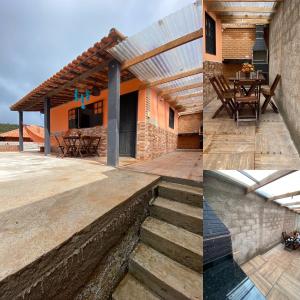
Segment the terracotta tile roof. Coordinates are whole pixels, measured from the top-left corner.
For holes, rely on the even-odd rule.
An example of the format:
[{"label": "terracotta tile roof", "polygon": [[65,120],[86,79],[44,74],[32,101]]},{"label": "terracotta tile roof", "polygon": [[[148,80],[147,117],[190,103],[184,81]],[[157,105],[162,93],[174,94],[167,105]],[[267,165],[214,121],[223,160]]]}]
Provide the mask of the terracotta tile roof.
[{"label": "terracotta tile roof", "polygon": [[[101,89],[107,88],[107,70],[106,66],[113,57],[106,51],[110,48],[117,44],[125,38],[122,34],[115,29],[111,29],[109,34],[80,55],[70,63],[61,69],[61,70],[45,81],[17,102],[11,106],[11,110],[16,111],[43,111],[43,104],[44,98],[50,94],[51,103],[51,107],[57,106],[72,100],[75,87],[83,91],[88,88],[90,89],[95,86],[97,86]],[[134,77],[128,70],[124,70],[121,75],[123,81]],[[94,72],[91,72],[87,78],[85,73],[100,65],[105,67]],[[61,88],[67,83],[71,84],[66,88]],[[60,89],[59,92],[55,89]]]},{"label": "terracotta tile roof", "polygon": [[[23,130],[23,137],[25,138],[29,138],[33,141],[37,143],[41,143],[44,142],[44,128],[36,125],[24,125]],[[19,129],[14,129],[16,130],[13,130],[0,134],[0,137],[9,138],[19,138]]]}]

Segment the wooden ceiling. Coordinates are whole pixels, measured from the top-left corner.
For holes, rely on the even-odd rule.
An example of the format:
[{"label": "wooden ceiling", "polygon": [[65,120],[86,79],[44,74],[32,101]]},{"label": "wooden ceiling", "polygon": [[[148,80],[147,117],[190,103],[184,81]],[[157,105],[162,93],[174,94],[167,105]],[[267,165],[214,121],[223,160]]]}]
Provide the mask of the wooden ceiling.
[{"label": "wooden ceiling", "polygon": [[245,24],[249,25],[262,24],[266,24],[270,23],[273,15],[276,11],[279,4],[282,0],[243,0],[245,1],[237,0],[205,0],[208,8],[208,12],[212,12],[216,14],[219,18],[223,24]]}]

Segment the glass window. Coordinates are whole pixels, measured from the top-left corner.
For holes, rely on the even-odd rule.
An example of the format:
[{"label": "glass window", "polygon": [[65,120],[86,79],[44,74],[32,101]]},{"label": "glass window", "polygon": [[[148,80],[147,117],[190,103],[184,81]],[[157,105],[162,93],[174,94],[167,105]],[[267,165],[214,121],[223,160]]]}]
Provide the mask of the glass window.
[{"label": "glass window", "polygon": [[175,114],[173,109],[171,108],[169,108],[169,127],[173,129],[174,129],[174,116]]},{"label": "glass window", "polygon": [[205,30],[206,37],[205,41],[206,43],[206,53],[216,55],[216,25],[215,21],[209,14],[205,13]]},{"label": "glass window", "polygon": [[77,108],[69,110],[69,129],[74,128],[86,128],[98,126],[102,126],[103,124],[103,102],[102,100],[97,102],[89,104],[85,106],[85,109]]}]

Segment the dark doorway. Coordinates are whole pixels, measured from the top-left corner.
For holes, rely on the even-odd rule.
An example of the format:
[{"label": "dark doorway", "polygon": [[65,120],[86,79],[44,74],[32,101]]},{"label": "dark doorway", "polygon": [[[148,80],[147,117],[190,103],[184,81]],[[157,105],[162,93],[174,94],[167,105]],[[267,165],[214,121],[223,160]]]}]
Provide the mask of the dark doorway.
[{"label": "dark doorway", "polygon": [[120,99],[120,134],[119,138],[120,138],[119,152],[120,156],[128,156],[135,157],[136,151],[136,142],[137,110],[138,96],[138,92],[134,92],[128,94],[122,95]]}]

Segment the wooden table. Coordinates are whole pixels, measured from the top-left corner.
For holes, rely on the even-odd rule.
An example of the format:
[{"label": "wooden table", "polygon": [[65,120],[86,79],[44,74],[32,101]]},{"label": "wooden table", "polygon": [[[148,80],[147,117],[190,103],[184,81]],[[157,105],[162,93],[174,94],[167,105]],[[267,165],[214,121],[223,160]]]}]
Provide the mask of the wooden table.
[{"label": "wooden table", "polygon": [[[94,155],[96,153],[99,157],[99,154],[95,148],[91,146],[93,142],[96,138],[97,141],[101,139],[100,137],[85,135],[77,136],[79,135],[74,135],[72,136],[67,136],[63,137],[64,142],[66,147],[66,150],[64,155],[68,155],[73,156],[75,157],[80,155],[82,158],[85,154],[86,156],[90,155]],[[99,142],[97,145],[98,146]]]},{"label": "wooden table", "polygon": [[228,79],[229,81],[234,83],[234,84],[238,83],[242,88],[245,94],[245,96],[250,96],[254,91],[256,87],[257,85],[258,87],[258,94],[259,104],[258,119],[260,116],[260,99],[261,87],[265,82],[265,78],[262,74],[258,74],[258,76],[254,75],[255,76],[246,77],[242,72],[241,75],[238,79],[238,77],[229,77]]}]

